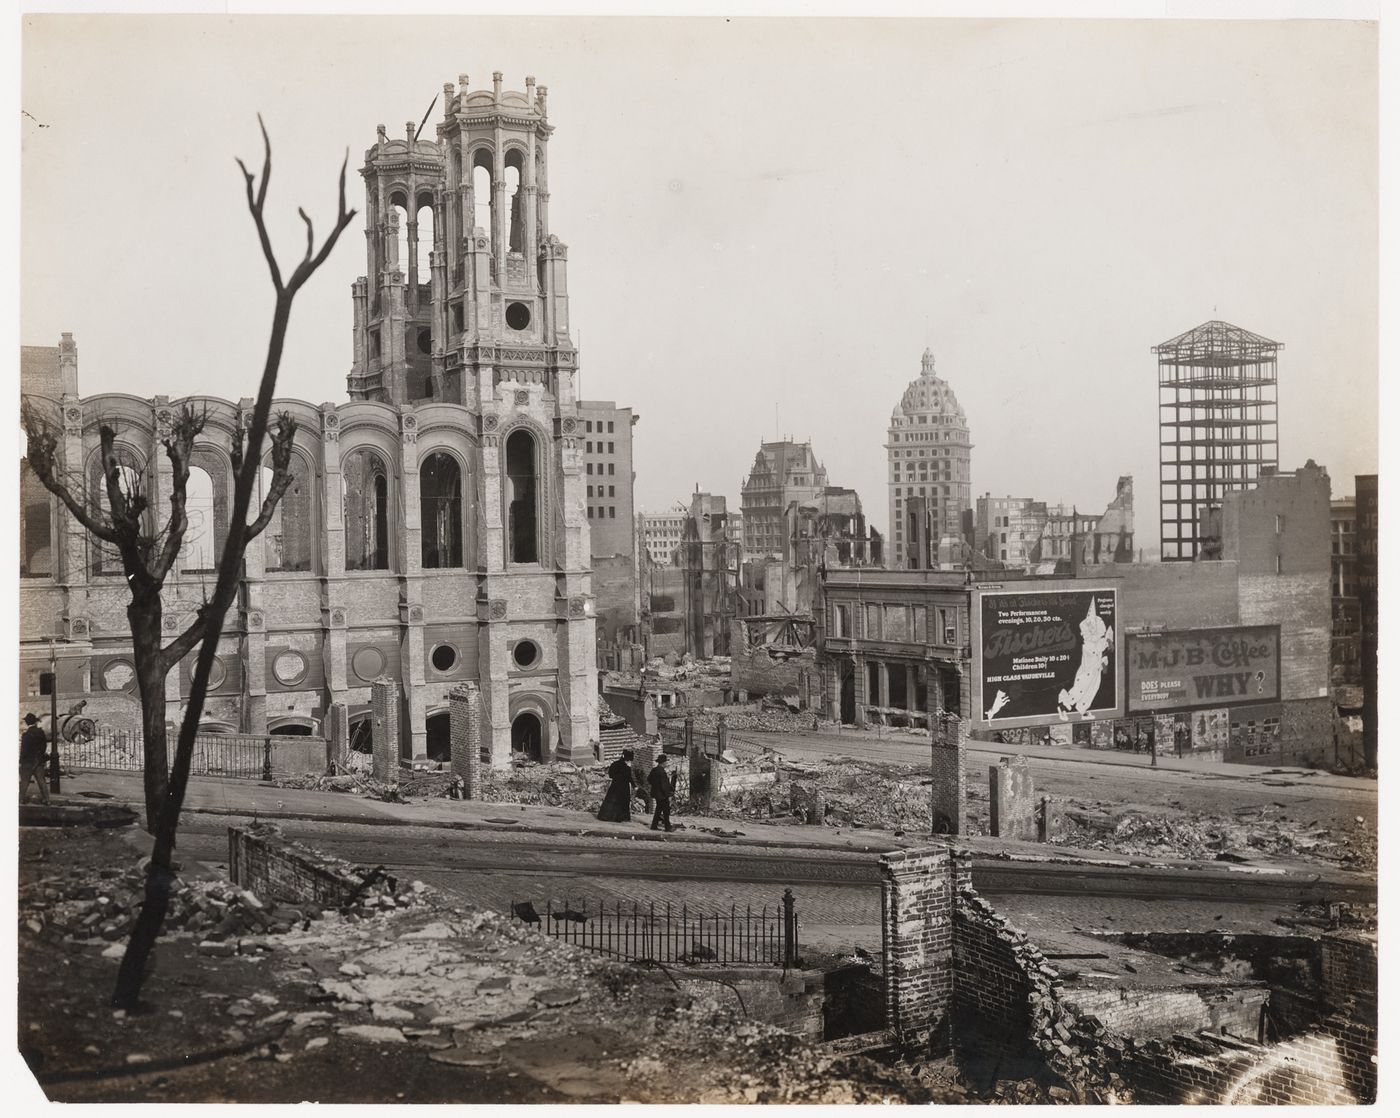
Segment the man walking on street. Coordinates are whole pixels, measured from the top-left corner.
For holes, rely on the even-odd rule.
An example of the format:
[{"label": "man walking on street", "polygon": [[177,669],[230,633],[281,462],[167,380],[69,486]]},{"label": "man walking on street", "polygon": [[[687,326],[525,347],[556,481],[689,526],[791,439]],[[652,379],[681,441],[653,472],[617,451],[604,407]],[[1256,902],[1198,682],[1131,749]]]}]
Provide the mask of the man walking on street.
[{"label": "man walking on street", "polygon": [[670,809],[674,786],[674,777],[669,771],[666,764],[667,756],[663,753],[656,758],[655,765],[648,777],[648,783],[656,806],[650,829],[657,831],[662,824],[668,833],[674,830],[670,820]]},{"label": "man walking on street", "polygon": [[44,776],[44,765],[48,744],[47,737],[33,712],[25,715],[26,728],[22,735],[20,757],[20,795],[21,803],[27,802],[28,786],[32,778],[38,786],[41,800],[46,805],[50,803],[49,791]]}]

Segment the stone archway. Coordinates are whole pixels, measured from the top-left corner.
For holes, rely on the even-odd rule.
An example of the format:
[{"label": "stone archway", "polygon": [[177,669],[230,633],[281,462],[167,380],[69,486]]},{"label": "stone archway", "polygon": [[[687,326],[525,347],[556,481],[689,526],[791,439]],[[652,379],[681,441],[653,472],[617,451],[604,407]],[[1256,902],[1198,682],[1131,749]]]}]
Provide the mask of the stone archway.
[{"label": "stone archway", "polygon": [[512,755],[538,762],[543,758],[543,726],[540,718],[535,712],[527,710],[516,715],[511,724],[511,737]]}]

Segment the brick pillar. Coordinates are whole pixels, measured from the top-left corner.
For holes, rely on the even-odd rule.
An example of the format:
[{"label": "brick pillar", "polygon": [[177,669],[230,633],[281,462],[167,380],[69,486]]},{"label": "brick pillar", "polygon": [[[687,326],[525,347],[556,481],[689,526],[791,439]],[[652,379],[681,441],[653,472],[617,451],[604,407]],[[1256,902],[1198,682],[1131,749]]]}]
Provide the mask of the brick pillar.
[{"label": "brick pillar", "polygon": [[935,719],[932,732],[931,781],[931,830],[937,834],[960,835],[966,830],[966,745],[971,723],[951,715],[941,715]]},{"label": "brick pillar", "polygon": [[1034,841],[1036,837],[1036,817],[1033,780],[1026,757],[1018,755],[1014,757],[1002,757],[997,766],[989,766],[991,836],[1023,841]]},{"label": "brick pillar", "polygon": [[399,737],[398,684],[393,680],[381,677],[373,682],[371,688],[373,775],[375,779],[397,784],[399,765]]},{"label": "brick pillar", "polygon": [[348,708],[344,703],[337,702],[329,704],[324,724],[324,730],[327,742],[327,752],[328,770],[345,756],[349,749]]},{"label": "brick pillar", "polygon": [[476,682],[465,681],[454,686],[449,693],[451,760],[452,771],[463,781],[465,799],[479,799],[481,794],[481,746],[480,691]]},{"label": "brick pillar", "polygon": [[908,1054],[929,1055],[947,1048],[953,993],[953,921],[957,867],[951,846],[940,845],[891,853],[881,857],[882,909],[882,946],[886,993],[886,1024],[898,1037],[899,1046]]}]

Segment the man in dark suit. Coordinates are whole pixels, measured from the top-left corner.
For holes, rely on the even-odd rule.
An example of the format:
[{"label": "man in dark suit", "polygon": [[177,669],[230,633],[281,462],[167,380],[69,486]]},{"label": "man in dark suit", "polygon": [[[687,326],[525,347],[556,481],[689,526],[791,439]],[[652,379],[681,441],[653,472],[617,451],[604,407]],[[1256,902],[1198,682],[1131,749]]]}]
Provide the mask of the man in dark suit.
[{"label": "man in dark suit", "polygon": [[662,753],[657,757],[655,765],[648,777],[648,784],[656,807],[650,829],[657,830],[663,825],[667,833],[674,830],[670,820],[670,810],[674,787],[674,775],[668,770],[666,754]]},{"label": "man in dark suit", "polygon": [[50,803],[49,793],[44,772],[44,765],[48,744],[47,737],[34,714],[28,713],[25,717],[26,728],[22,734],[20,756],[20,795],[21,803],[27,802],[28,786],[32,779],[38,786],[41,800],[45,805]]}]

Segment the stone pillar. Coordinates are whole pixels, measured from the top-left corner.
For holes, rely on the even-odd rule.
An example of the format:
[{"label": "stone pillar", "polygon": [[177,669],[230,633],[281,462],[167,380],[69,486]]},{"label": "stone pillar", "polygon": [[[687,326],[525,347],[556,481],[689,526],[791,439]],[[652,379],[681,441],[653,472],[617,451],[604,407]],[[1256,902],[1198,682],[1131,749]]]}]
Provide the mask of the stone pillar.
[{"label": "stone pillar", "polygon": [[1061,799],[1049,797],[1041,797],[1036,815],[1037,841],[1048,843],[1057,841],[1065,837],[1064,803]]},{"label": "stone pillar", "polygon": [[374,779],[397,784],[399,765],[399,694],[397,681],[381,677],[371,684],[373,771]]},{"label": "stone pillar", "polygon": [[1028,762],[1024,756],[1000,758],[998,765],[989,767],[991,836],[1022,841],[1034,841],[1036,834],[1034,788]]},{"label": "stone pillar", "polygon": [[465,681],[455,685],[449,693],[451,760],[452,772],[463,781],[465,799],[479,799],[481,795],[481,743],[480,690],[475,682]]},{"label": "stone pillar", "polygon": [[931,780],[931,828],[934,834],[960,835],[966,830],[966,780],[965,769],[967,741],[971,723],[951,715],[941,715],[935,719],[932,731]]},{"label": "stone pillar", "polygon": [[886,1021],[905,1053],[929,1055],[947,1046],[953,997],[953,928],[957,866],[950,846],[940,845],[886,854],[880,858],[882,893],[882,947],[886,994]]}]

